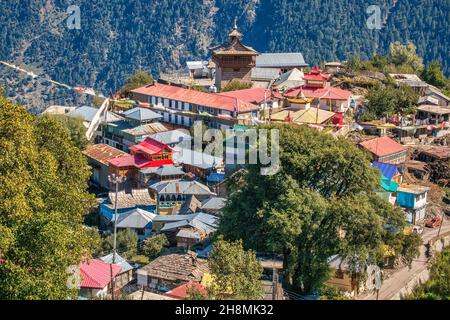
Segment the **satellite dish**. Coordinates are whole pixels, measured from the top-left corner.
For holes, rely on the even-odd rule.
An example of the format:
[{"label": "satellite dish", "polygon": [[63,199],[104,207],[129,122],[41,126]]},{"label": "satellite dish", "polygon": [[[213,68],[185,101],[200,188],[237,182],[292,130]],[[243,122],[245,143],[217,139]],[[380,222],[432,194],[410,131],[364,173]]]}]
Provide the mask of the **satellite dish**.
[{"label": "satellite dish", "polygon": [[208,66],[209,62],[205,60],[206,61],[202,61],[202,63],[204,66]]}]

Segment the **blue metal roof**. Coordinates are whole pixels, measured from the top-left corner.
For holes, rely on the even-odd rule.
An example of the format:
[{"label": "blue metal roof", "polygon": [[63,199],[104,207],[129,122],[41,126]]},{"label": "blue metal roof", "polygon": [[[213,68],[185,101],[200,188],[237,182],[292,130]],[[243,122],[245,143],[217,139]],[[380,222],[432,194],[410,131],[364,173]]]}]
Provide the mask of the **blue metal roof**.
[{"label": "blue metal roof", "polygon": [[393,176],[394,178],[398,172],[398,165],[385,163],[379,162],[373,162],[372,165],[373,167],[378,168],[383,176],[390,180],[392,180]]},{"label": "blue metal roof", "polygon": [[207,177],[207,181],[209,182],[213,182],[217,183],[221,182],[225,180],[225,174],[223,173],[212,173]]}]

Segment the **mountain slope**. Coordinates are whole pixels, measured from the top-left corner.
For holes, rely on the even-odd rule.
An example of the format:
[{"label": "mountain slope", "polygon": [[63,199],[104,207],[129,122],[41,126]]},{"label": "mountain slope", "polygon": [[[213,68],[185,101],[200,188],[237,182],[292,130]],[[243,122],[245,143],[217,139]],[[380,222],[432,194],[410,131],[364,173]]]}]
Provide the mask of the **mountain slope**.
[{"label": "mountain slope", "polygon": [[[277,0],[161,0],[146,1],[136,0],[119,0],[108,2],[97,0],[77,0],[81,13],[81,30],[71,30],[66,27],[67,8],[74,3],[68,0],[9,0],[0,2],[0,42],[0,59],[26,65],[39,73],[47,74],[56,80],[74,85],[92,86],[106,93],[118,89],[135,69],[142,68],[152,71],[156,76],[161,70],[176,70],[184,67],[186,60],[205,58],[208,54],[208,47],[224,40],[232,27],[234,18],[238,17],[240,31],[245,34],[244,42],[262,52],[275,51],[301,51],[310,65],[325,60],[343,59],[355,53],[368,58],[375,52],[385,52],[391,41],[414,41],[426,62],[436,58],[442,62],[448,74],[450,70],[450,0],[402,0],[370,1],[381,6],[382,17],[386,24],[382,30],[369,30],[366,26],[368,3],[364,0],[309,0],[299,1]],[[73,95],[35,84],[0,66],[0,85],[6,85],[11,97],[39,110],[44,100],[54,103],[63,103],[76,99]],[[36,99],[36,92],[42,94],[44,99]]]}]

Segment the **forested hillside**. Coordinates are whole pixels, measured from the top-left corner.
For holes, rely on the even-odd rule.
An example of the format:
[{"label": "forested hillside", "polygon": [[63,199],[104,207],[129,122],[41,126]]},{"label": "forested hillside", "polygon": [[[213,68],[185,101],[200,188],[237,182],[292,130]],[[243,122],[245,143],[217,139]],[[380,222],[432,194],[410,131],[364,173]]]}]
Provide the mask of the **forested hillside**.
[{"label": "forested hillside", "polygon": [[[128,75],[138,68],[148,69],[156,76],[160,71],[177,70],[183,68],[186,60],[207,58],[208,47],[224,40],[232,27],[234,18],[238,17],[239,28],[245,35],[244,42],[262,52],[287,51],[301,51],[310,65],[325,60],[343,59],[356,53],[366,59],[376,52],[384,53],[392,41],[413,41],[426,62],[436,59],[440,61],[448,75],[450,67],[450,0],[374,0],[369,4],[379,4],[382,10],[383,28],[379,30],[369,30],[365,24],[370,14],[365,11],[369,5],[366,0],[307,0],[299,1],[277,0],[118,0],[114,1],[86,0],[73,1],[65,0],[9,0],[0,2],[0,59],[26,65],[39,74],[46,74],[56,80],[74,85],[92,86],[106,93],[116,90],[125,82]],[[74,98],[66,93],[31,82],[0,66],[0,84],[7,87],[8,95],[19,102],[38,109],[42,106],[44,100],[54,103],[65,103]],[[74,3],[80,7],[81,26],[79,30],[66,28],[67,8]],[[39,92],[43,99],[36,99],[35,92]]]}]

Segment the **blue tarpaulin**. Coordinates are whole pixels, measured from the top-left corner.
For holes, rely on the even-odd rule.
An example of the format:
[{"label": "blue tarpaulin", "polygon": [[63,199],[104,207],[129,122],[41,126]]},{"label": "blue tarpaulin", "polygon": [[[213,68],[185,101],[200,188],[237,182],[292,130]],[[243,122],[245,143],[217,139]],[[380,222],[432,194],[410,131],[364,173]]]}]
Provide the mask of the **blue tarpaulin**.
[{"label": "blue tarpaulin", "polygon": [[398,165],[386,163],[378,162],[373,162],[372,165],[373,167],[378,168],[381,172],[383,176],[390,180],[392,180],[398,173]]}]

